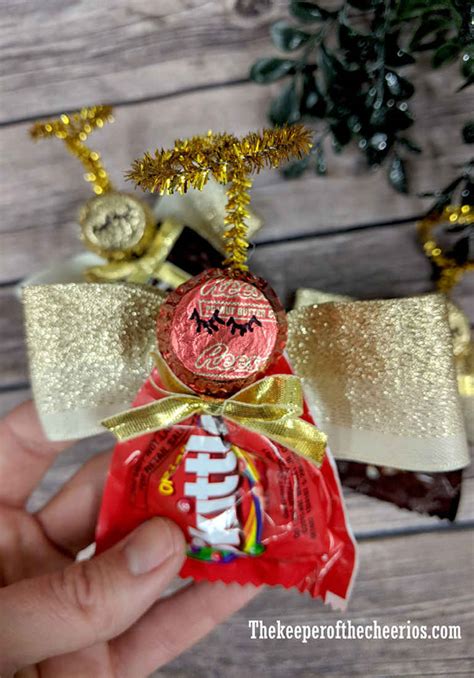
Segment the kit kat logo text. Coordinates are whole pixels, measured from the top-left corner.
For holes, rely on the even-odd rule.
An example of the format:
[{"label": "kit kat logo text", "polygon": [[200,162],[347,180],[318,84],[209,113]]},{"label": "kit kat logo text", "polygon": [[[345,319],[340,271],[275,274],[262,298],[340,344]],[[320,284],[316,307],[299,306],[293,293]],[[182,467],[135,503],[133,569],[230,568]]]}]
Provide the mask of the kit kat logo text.
[{"label": "kit kat logo text", "polygon": [[[192,475],[193,479],[185,483],[184,490],[187,497],[194,498],[196,502],[196,527],[188,527],[193,546],[238,547],[240,543],[240,528],[236,507],[236,492],[239,484],[238,463],[236,455],[222,440],[219,436],[209,436],[191,435],[186,446],[187,452],[195,452],[196,456],[187,454],[184,461],[186,474]],[[212,480],[217,475],[221,480]]]}]

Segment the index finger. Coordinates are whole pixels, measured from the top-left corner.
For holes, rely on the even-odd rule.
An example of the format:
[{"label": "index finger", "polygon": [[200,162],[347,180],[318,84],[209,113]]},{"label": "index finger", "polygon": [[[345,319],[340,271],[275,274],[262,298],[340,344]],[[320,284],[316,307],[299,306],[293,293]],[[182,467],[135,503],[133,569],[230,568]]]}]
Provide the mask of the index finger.
[{"label": "index finger", "polygon": [[34,405],[32,401],[26,401],[14,409],[0,421],[0,503],[11,506],[18,507],[24,505],[30,495],[58,454],[66,448],[72,445],[74,441],[51,442],[46,439]]}]

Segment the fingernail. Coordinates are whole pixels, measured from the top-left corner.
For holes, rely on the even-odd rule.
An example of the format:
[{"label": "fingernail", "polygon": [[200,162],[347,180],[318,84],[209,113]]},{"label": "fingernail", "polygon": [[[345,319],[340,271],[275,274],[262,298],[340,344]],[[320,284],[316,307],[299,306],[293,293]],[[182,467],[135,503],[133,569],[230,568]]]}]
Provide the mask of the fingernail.
[{"label": "fingernail", "polygon": [[173,555],[181,555],[184,559],[184,538],[180,529],[171,521],[161,518],[153,518],[136,529],[129,537],[124,546],[124,554],[129,571],[136,576],[146,574],[157,568],[165,561]]}]

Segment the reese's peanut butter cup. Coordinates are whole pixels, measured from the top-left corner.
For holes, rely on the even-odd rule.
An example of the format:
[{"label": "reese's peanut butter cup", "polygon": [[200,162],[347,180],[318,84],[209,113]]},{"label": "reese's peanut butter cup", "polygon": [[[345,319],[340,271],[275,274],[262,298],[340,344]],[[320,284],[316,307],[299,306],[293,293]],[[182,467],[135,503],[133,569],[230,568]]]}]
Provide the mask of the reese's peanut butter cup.
[{"label": "reese's peanut butter cup", "polygon": [[277,296],[267,282],[246,272],[217,269],[212,269],[189,281],[170,293],[161,308],[158,321],[158,344],[163,357],[174,373],[188,386],[197,392],[221,396],[228,395],[250,384],[260,377],[283,351],[287,334],[287,325],[284,310]]}]

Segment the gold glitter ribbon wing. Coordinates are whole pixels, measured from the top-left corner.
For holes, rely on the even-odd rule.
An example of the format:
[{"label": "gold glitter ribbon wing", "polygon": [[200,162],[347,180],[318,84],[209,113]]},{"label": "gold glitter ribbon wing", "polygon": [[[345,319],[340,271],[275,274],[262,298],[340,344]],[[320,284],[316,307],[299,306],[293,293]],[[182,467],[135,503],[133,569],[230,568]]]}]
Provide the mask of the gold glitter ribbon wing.
[{"label": "gold glitter ribbon wing", "polygon": [[29,286],[22,290],[31,381],[36,404],[45,432],[51,440],[62,440],[93,435],[105,431],[99,423],[102,419],[128,407],[150,372],[149,354],[155,347],[156,318],[165,294],[150,286],[119,283],[113,285],[70,283],[66,284]]},{"label": "gold glitter ribbon wing", "polygon": [[[452,346],[444,299],[434,295],[399,300],[331,303],[294,310],[289,315],[290,329],[288,351],[293,370],[301,380],[316,423],[327,434],[334,457],[412,470],[438,471],[462,468],[469,460],[452,356]],[[138,390],[150,372],[147,357],[155,345],[155,321],[163,295],[151,287],[135,285],[70,284],[30,287],[23,292],[33,391],[44,428],[50,439],[63,439],[94,434],[101,431],[100,421],[130,406]]]},{"label": "gold glitter ribbon wing", "polygon": [[[461,408],[463,412],[464,422],[467,438],[470,444],[474,444],[474,344],[472,340],[469,320],[465,313],[455,304],[451,302],[448,297],[444,296],[444,300],[447,306],[448,322],[451,334],[452,344],[452,350],[457,378],[458,391],[461,401]],[[349,302],[355,300],[349,296],[329,293],[310,288],[301,288],[296,291],[294,308],[296,309],[317,304],[322,304],[335,301],[342,302]]]},{"label": "gold glitter ribbon wing", "polygon": [[[335,457],[417,471],[439,471],[460,468],[470,463],[452,353],[452,344],[445,298],[437,294],[395,300],[351,301],[346,297],[309,290],[300,290],[296,300],[297,308],[289,313],[289,340],[287,349],[294,372],[302,378],[305,392],[315,420],[328,435],[330,445]],[[301,305],[316,302],[320,305],[305,306]]]},{"label": "gold glitter ribbon wing", "polygon": [[174,387],[172,392],[155,386],[163,397],[153,402],[137,408],[133,408],[104,420],[102,424],[116,436],[118,440],[122,441],[178,424],[196,414],[206,414],[224,417],[245,428],[264,435],[316,464],[320,464],[324,456],[327,437],[314,426],[299,418],[303,412],[303,395],[300,379],[291,375],[277,375],[266,377],[226,399],[217,399],[197,396],[172,374],[160,356],[156,356],[156,365],[161,381]]}]

